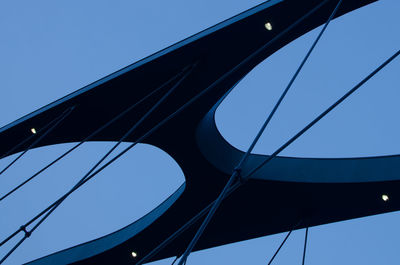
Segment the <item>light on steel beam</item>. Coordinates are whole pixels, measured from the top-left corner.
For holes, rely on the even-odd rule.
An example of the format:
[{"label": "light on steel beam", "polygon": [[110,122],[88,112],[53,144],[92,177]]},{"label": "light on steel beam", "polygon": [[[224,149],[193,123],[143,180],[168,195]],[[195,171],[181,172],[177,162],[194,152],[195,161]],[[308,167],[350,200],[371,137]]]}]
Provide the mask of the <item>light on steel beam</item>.
[{"label": "light on steel beam", "polygon": [[37,132],[35,128],[31,128],[31,130],[32,134],[36,134]]},{"label": "light on steel beam", "polygon": [[264,25],[267,30],[270,31],[272,30],[272,24],[270,22],[266,22]]},{"label": "light on steel beam", "polygon": [[136,258],[137,257],[137,253],[133,251],[132,250],[131,254],[133,258]]},{"label": "light on steel beam", "polygon": [[389,196],[385,194],[382,195],[382,200],[386,202],[389,200]]}]

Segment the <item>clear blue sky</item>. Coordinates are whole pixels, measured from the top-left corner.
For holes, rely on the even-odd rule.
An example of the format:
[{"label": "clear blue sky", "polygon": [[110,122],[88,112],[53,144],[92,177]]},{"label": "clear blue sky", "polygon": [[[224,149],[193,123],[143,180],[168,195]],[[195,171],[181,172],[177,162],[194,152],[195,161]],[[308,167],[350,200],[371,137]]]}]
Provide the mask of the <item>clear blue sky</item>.
[{"label": "clear blue sky", "polygon": [[[262,2],[258,1],[220,0],[185,1],[181,0],[115,1],[20,1],[2,0],[0,6],[0,127],[87,84],[216,23]],[[154,208],[183,183],[184,177],[176,162],[164,152],[154,147],[140,145],[69,198],[4,264],[19,264],[42,256],[104,235],[132,222]],[[399,20],[400,4],[399,0],[382,0],[332,22],[295,84],[255,149],[256,153],[270,153],[359,81],[400,47]],[[350,157],[400,154],[398,114],[400,110],[400,60],[397,59],[321,122],[281,154],[288,156],[317,157]],[[217,113],[217,124],[224,137],[237,148],[246,149],[317,34],[318,29],[295,41],[262,63],[241,82],[222,104]],[[310,228],[306,264],[318,265],[325,264],[399,264],[398,250],[400,214],[393,213]],[[20,191],[0,203],[0,240],[5,237],[69,189],[95,162],[110,147],[111,143],[89,143]],[[265,264],[285,235],[279,234],[193,253],[187,264]],[[0,177],[0,195],[22,181],[70,146],[65,144],[32,150],[8,172]],[[304,230],[295,232],[273,264],[301,264]],[[171,264],[169,259],[153,263],[158,265]],[[13,158],[0,159],[0,168]],[[2,256],[12,243],[0,250]],[[149,158],[157,160],[156,168]]]}]

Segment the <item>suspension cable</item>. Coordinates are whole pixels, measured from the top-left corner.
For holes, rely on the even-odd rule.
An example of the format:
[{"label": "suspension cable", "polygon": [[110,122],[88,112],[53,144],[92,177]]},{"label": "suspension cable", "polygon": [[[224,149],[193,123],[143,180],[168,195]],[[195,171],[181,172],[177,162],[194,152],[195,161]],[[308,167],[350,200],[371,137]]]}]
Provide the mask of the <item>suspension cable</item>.
[{"label": "suspension cable", "polygon": [[[89,176],[110,153],[124,140],[156,109],[159,105],[163,103],[168,96],[173,92],[192,71],[195,65],[191,65],[189,72],[187,66],[183,71],[187,71],[186,72],[173,86],[166,94],[162,96],[150,110],[146,112],[146,114],[128,130],[120,140],[97,162],[95,166],[90,169],[88,173],[84,175],[72,189],[52,204],[39,214],[32,219],[11,235],[3,241],[0,245],[1,246],[21,231],[25,232],[24,237],[18,242],[16,246],[11,249],[1,261],[0,259],[0,264],[27,238],[31,235],[42,222],[46,220],[57,207],[73,192],[95,175]],[[26,230],[27,226],[38,219],[38,218],[44,214],[45,214],[31,230],[29,231]]]},{"label": "suspension cable", "polygon": [[[198,214],[193,217],[176,231],[161,243],[144,257],[135,264],[141,265],[149,260],[157,254],[176,238],[180,235],[190,227],[208,212],[210,211],[211,207],[215,202],[215,200],[201,210]],[[347,93],[333,104],[324,112],[302,130],[303,133],[309,129],[317,122],[329,113],[333,109],[365,83],[382,69],[400,54],[400,50],[399,50],[377,68],[374,71],[361,81]],[[242,186],[245,182],[235,182],[227,191],[227,196],[237,189]],[[271,160],[271,159],[258,166],[243,178],[243,179],[247,181],[251,175],[252,175],[260,168],[264,165]],[[281,147],[278,153],[285,149],[288,145],[298,138],[300,135],[293,140],[288,144]],[[277,154],[274,151],[274,158]]]},{"label": "suspension cable", "polygon": [[[0,175],[2,174],[8,169],[16,162],[25,154],[31,149],[35,147],[41,140],[55,128],[70,114],[75,107],[74,105],[66,110],[59,116],[50,122],[43,128],[34,134],[30,136],[35,136],[36,134],[40,134],[40,132],[44,131],[44,133],[42,134],[34,141],[19,155],[13,160],[4,168],[0,171]],[[17,147],[21,145],[19,143],[18,145],[5,154],[5,156],[17,148]],[[29,136],[28,139],[32,139]]]},{"label": "suspension cable", "polygon": [[290,230],[287,234],[284,239],[281,243],[277,250],[275,252],[272,257],[268,263],[268,265],[271,265],[273,261],[279,252],[280,250],[283,246],[291,234],[293,230]]},{"label": "suspension cable", "polygon": [[302,265],[306,264],[305,263],[306,251],[307,244],[308,234],[308,229],[310,228],[306,227],[305,234],[304,247],[303,252]]},{"label": "suspension cable", "polygon": [[273,261],[279,252],[280,250],[283,246],[293,231],[301,224],[302,220],[300,220],[296,225],[291,228],[280,245],[271,258],[268,264],[269,265],[271,265]]},{"label": "suspension cable", "polygon": [[[36,177],[56,163],[73,151],[86,142],[90,140],[100,132],[102,131],[119,119],[124,116],[135,108],[150,97],[161,90],[167,85],[168,85],[182,74],[184,72],[181,72],[176,75],[144,97],[130,106],[122,112],[117,115],[100,127],[74,146],[59,156],[54,160],[38,171],[30,177],[15,187],[10,191],[4,195],[0,197],[0,201],[6,198],[15,192]],[[0,242],[0,247],[2,244]]]}]

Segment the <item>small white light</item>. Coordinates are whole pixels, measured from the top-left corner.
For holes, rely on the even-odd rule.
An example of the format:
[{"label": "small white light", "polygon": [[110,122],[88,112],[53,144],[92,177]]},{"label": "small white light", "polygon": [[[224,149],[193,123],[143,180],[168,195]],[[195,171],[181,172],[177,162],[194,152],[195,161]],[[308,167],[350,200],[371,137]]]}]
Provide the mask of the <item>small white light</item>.
[{"label": "small white light", "polygon": [[38,133],[37,132],[35,128],[31,128],[31,132],[34,134]]},{"label": "small white light", "polygon": [[388,195],[384,194],[382,196],[382,200],[386,202],[386,201],[390,200],[389,199]]},{"label": "small white light", "polygon": [[137,253],[133,251],[132,252],[131,254],[133,258],[136,258],[137,257]]},{"label": "small white light", "polygon": [[267,30],[270,31],[272,30],[272,24],[270,22],[266,22],[265,25],[264,25]]}]

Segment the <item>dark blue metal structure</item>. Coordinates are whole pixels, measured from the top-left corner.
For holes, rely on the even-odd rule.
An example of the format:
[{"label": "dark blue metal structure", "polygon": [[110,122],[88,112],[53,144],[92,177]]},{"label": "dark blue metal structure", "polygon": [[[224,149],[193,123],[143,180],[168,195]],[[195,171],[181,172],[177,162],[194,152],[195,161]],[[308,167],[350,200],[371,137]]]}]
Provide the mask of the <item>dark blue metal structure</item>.
[{"label": "dark blue metal structure", "polygon": [[[161,148],[175,159],[185,173],[186,183],[158,207],[137,221],[109,235],[56,253],[34,261],[28,264],[134,264],[140,259],[131,257],[132,250],[142,257],[146,255],[216,198],[244,153],[225,141],[216,128],[214,116],[217,107],[227,93],[248,73],[257,65],[288,43],[325,22],[338,2],[333,0],[271,0],[253,8],[184,40],[87,86],[28,115],[0,129],[0,154],[5,153],[31,134],[30,128],[42,128],[74,105],[73,111],[36,146],[41,146],[80,141],[146,95],[154,93],[137,107],[94,136],[92,141],[117,141],[137,121],[173,86],[173,81],[159,90],[160,86],[187,67],[193,66],[193,70],[164,102],[125,140],[133,142],[189,101],[194,100],[186,109],[164,123],[143,141]],[[400,188],[400,178],[398,174],[400,156],[346,159],[329,159],[278,157],[255,173],[248,182],[226,198],[194,250],[203,249],[290,230],[301,221],[298,228],[307,227],[393,211],[400,209],[400,201],[395,195]],[[180,255],[193,236],[202,219],[201,218],[154,256],[151,260]],[[375,0],[344,0],[336,16],[340,16],[370,3]],[[262,155],[251,155],[242,172],[247,173],[266,158]],[[19,146],[13,153],[23,151],[32,143],[32,139]],[[379,198],[383,194],[393,194],[389,202],[384,202]],[[265,22],[270,22],[273,30],[266,30]],[[314,7],[315,11],[303,19],[298,21]]]}]

